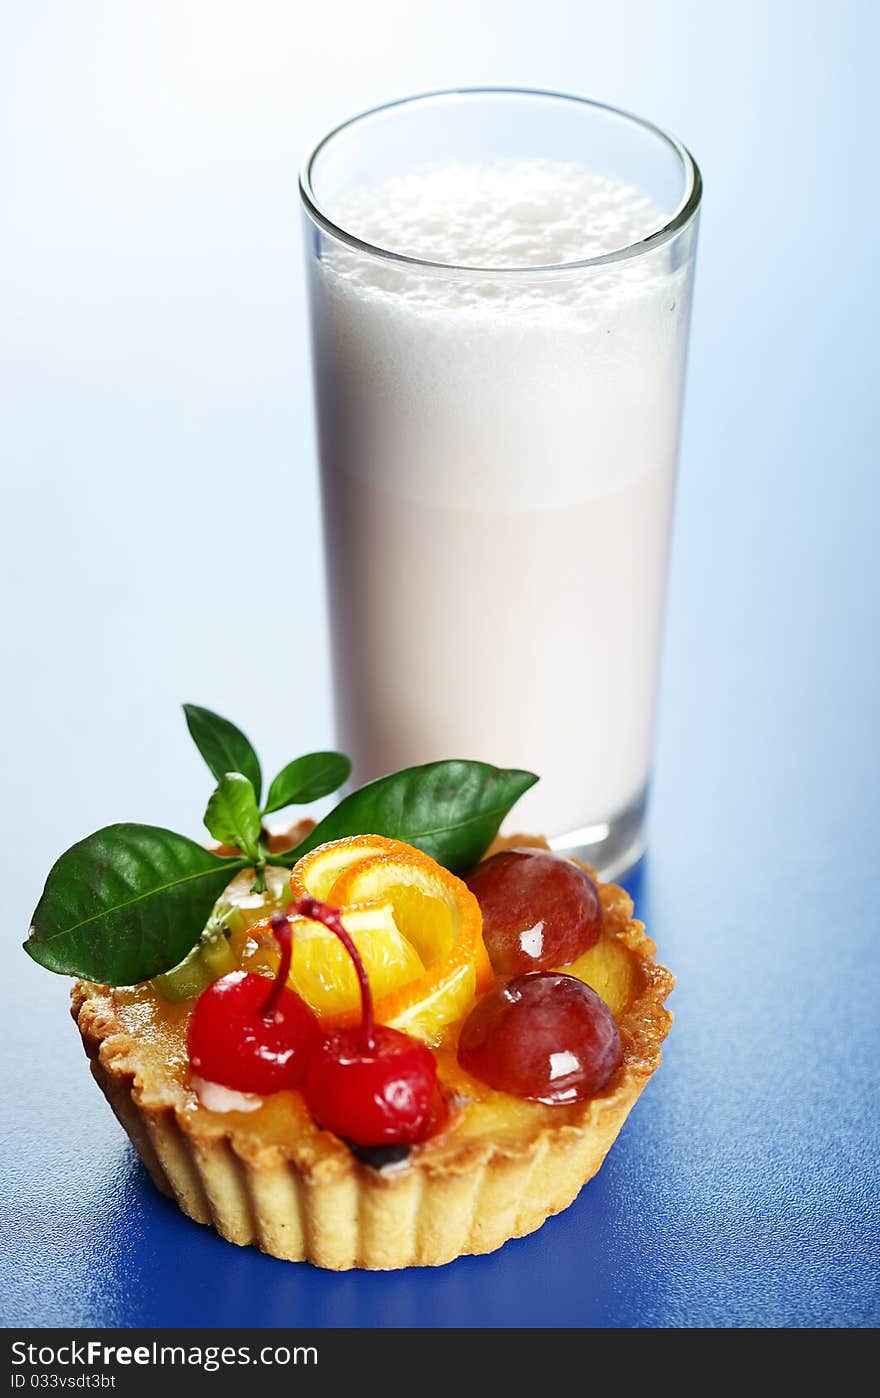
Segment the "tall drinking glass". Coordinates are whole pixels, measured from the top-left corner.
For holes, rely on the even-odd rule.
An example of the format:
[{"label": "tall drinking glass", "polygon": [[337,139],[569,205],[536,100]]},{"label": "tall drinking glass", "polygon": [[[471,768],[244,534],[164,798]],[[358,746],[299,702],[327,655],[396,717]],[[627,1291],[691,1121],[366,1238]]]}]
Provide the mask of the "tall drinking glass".
[{"label": "tall drinking glass", "polygon": [[681,144],[651,124],[597,103],[550,93],[488,89],[433,94],[394,103],[348,121],[324,138],[308,158],[300,181],[305,215],[338,735],[359,784],[401,767],[448,757],[470,757],[533,770],[542,778],[515,810],[517,828],[546,833],[556,848],[579,853],[608,877],[628,866],[642,850],[701,183],[697,166]]}]

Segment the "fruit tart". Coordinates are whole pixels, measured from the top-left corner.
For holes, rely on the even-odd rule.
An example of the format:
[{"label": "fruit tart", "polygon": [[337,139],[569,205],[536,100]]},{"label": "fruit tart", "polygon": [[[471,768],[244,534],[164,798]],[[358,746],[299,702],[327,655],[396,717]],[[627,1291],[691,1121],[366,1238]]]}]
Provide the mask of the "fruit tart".
[{"label": "fruit tart", "polygon": [[[299,772],[260,806],[260,770],[206,709],[189,725],[215,776],[235,758],[243,771],[222,770],[205,821],[221,845],[213,851],[154,827],[110,826],[62,855],[49,877],[26,947],[34,958],[56,971],[79,971],[72,1007],[94,1075],[157,1186],[189,1216],[235,1243],[332,1269],[432,1266],[496,1249],[567,1207],[597,1170],[656,1066],[672,1018],[663,1006],[672,984],[623,889],[597,881],[589,869],[552,852],[539,836],[497,837],[498,825],[531,776],[458,761],[408,769],[347,796],[319,825],[307,819],[271,835],[262,821],[268,811],[324,794],[331,776],[308,777],[322,767],[344,781],[348,766],[335,754],[309,754]],[[225,734],[219,753],[210,732]]]}]

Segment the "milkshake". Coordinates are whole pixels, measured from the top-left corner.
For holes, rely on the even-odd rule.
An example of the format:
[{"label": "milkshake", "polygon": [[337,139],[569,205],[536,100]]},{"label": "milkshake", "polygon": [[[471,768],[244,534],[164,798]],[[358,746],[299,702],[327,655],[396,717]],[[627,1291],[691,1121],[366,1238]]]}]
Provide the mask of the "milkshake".
[{"label": "milkshake", "polygon": [[517,822],[571,845],[586,844],[629,813],[639,827],[650,766],[670,519],[679,432],[692,259],[670,241],[635,258],[570,268],[646,239],[667,216],[644,190],[569,162],[526,160],[433,165],[374,183],[354,182],[335,201],[332,220],[378,250],[403,251],[417,263],[367,255],[342,240],[324,239],[309,268],[339,745],[352,756],[357,784],[405,766],[453,756],[531,768],[542,778],[517,806]]}]

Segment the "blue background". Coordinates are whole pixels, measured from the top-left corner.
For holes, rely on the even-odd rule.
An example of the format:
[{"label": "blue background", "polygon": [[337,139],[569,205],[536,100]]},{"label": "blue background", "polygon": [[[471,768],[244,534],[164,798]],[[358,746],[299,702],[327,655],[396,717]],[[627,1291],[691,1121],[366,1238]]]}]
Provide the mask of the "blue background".
[{"label": "blue background", "polygon": [[[501,3],[339,3],[319,14],[282,3],[12,4],[0,18],[0,232],[4,770],[2,813],[8,955],[3,970],[3,1317],[7,1324],[630,1325],[857,1325],[879,1320],[877,1115],[878,655],[877,472],[877,7],[867,3],[560,3]],[[597,1179],[566,1214],[496,1255],[425,1273],[329,1275],[233,1249],[156,1197],[91,1080],[66,1012],[67,989],[17,951],[49,864],[76,837],[113,819],[134,818],[196,831],[209,787],[176,705],[189,698],[236,717],[272,766],[332,740],[295,173],[306,144],[342,115],[406,91],[485,81],[566,88],[632,108],[671,128],[692,146],[707,177],[648,862],[635,882],[639,910],[679,978],[667,1057]]]}]

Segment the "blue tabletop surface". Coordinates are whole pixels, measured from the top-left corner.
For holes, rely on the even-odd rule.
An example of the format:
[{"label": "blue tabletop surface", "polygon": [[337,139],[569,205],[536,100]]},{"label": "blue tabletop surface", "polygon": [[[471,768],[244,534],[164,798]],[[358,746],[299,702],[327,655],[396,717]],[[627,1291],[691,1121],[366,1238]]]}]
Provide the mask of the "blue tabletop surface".
[{"label": "blue tabletop surface", "polygon": [[[177,6],[119,7],[9,6],[16,82],[3,83],[17,153],[2,178],[15,283],[7,295],[10,391],[3,417],[10,461],[3,560],[15,598],[4,625],[7,758],[3,804],[7,938],[16,947],[50,862],[77,836],[117,818],[145,819],[196,832],[208,785],[174,705],[185,698],[231,713],[276,763],[330,740],[304,326],[291,170],[312,129],[394,92],[476,80],[540,81],[622,102],[677,129],[702,161],[706,187],[648,857],[630,880],[640,914],[678,978],[666,1056],[598,1176],[566,1213],[492,1256],[392,1275],[328,1274],[228,1245],[157,1196],[92,1080],[67,1011],[67,986],[12,949],[4,960],[0,1319],[24,1325],[857,1326],[880,1321],[878,721],[880,690],[876,340],[876,164],[866,146],[878,26],[875,6],[785,5],[668,3],[659,27],[654,6],[576,7],[547,0],[547,38],[514,6],[523,43],[493,63],[510,7],[491,2],[469,58],[439,11],[413,32],[405,82],[380,55],[362,6],[306,22],[298,50],[281,12],[246,30],[213,6],[196,18],[195,62],[177,27]],[[264,488],[296,502],[296,568],[268,519],[241,503],[258,468]],[[310,687],[295,682],[286,642],[295,614],[313,626]],[[340,75],[328,96],[321,46],[342,34]],[[259,581],[245,589],[247,549]],[[274,615],[252,599],[283,598]]]}]

